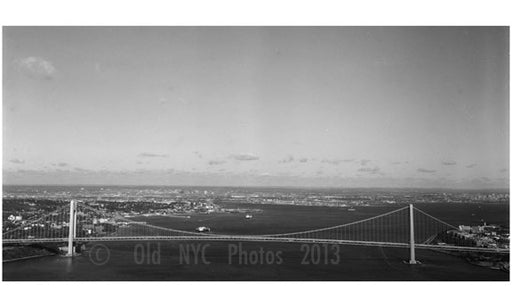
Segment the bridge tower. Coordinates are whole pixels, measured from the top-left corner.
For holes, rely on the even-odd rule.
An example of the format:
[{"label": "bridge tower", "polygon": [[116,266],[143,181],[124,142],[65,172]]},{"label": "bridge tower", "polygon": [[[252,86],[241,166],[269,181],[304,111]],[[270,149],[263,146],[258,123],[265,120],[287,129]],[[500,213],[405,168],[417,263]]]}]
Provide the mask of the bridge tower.
[{"label": "bridge tower", "polygon": [[74,249],[73,242],[76,235],[76,222],[77,214],[76,216],[77,203],[75,200],[71,200],[70,203],[70,209],[69,224],[68,245],[68,250],[66,255],[71,257],[74,256]]},{"label": "bridge tower", "polygon": [[410,229],[410,257],[409,264],[417,264],[417,262],[415,258],[415,248],[414,229],[414,209],[413,204],[409,204],[409,209],[410,223],[409,221]]}]

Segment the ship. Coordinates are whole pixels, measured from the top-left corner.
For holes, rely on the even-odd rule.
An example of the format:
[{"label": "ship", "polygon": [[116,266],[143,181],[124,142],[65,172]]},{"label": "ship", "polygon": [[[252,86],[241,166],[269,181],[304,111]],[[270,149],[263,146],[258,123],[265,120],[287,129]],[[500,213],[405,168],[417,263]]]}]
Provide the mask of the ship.
[{"label": "ship", "polygon": [[248,214],[244,217],[247,219],[251,219],[254,217],[252,215]]},{"label": "ship", "polygon": [[199,232],[209,232],[211,231],[210,227],[202,226],[200,226],[196,228],[196,231]]}]

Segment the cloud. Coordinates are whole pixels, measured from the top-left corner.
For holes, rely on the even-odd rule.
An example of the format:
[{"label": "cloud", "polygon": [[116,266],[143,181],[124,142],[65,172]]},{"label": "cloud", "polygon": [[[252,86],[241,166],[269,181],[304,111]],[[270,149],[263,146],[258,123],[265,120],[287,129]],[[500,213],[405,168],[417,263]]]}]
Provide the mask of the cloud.
[{"label": "cloud", "polygon": [[365,168],[360,168],[359,167],[358,172],[362,172],[366,173],[375,174],[379,173],[380,169],[379,167],[375,167],[371,168],[367,167],[363,167]]},{"label": "cloud", "polygon": [[444,161],[443,160],[442,165],[448,166],[452,166],[458,164],[454,161]]},{"label": "cloud", "polygon": [[56,73],[56,69],[52,63],[44,59],[39,57],[35,57],[31,56],[32,57],[28,57],[21,59],[17,59],[16,63],[20,69],[30,77],[34,78],[41,79],[49,80],[53,78]]},{"label": "cloud", "polygon": [[394,161],[390,163],[393,165],[398,165],[405,164],[403,165],[408,164],[409,164],[409,161]]},{"label": "cloud", "polygon": [[25,162],[24,160],[18,159],[11,159],[10,162],[16,164],[24,164]]},{"label": "cloud", "polygon": [[339,165],[341,163],[346,163],[354,161],[354,159],[323,159],[319,162],[335,165]]},{"label": "cloud", "polygon": [[78,167],[74,167],[73,170],[77,172],[91,172],[91,170]]},{"label": "cloud", "polygon": [[278,163],[290,163],[294,161],[294,157],[290,155],[288,156],[287,157],[283,159],[278,161]]},{"label": "cloud", "polygon": [[144,152],[138,155],[138,157],[145,158],[165,158],[169,156],[166,154],[160,154]]},{"label": "cloud", "polygon": [[484,187],[491,188],[508,189],[508,177],[503,176],[500,180],[490,177],[491,181],[481,178],[457,180],[448,178],[442,179],[433,175],[401,178],[395,177],[387,177],[380,172],[376,175],[372,175],[362,172],[357,172],[357,176],[348,176],[332,175],[325,173],[320,170],[316,174],[316,169],[303,172],[299,175],[282,175],[274,173],[270,176],[260,176],[265,175],[261,169],[254,172],[238,172],[217,170],[210,172],[193,172],[181,170],[163,169],[108,170],[107,168],[85,171],[79,171],[72,168],[68,169],[52,169],[46,170],[32,170],[28,169],[20,170],[4,170],[4,184],[52,184],[56,185],[69,184],[83,185],[88,184],[117,185],[138,185],[142,184],[157,185],[179,185],[246,186],[257,186],[266,187],[270,186],[325,187],[338,187],[343,186],[357,188],[366,187],[411,188],[480,188]]},{"label": "cloud", "polygon": [[308,158],[303,158],[299,159],[300,164],[301,163],[305,163],[308,162]]},{"label": "cloud", "polygon": [[361,161],[360,159],[360,164],[363,166],[367,165],[370,161],[371,163],[371,160],[366,159],[362,159]]},{"label": "cloud", "polygon": [[259,160],[259,157],[256,156],[252,154],[234,154],[230,156],[230,158],[239,161],[250,161]]},{"label": "cloud", "polygon": [[161,105],[165,105],[168,101],[168,99],[164,97],[160,97],[159,100],[158,100]]},{"label": "cloud", "polygon": [[211,160],[207,163],[210,165],[220,165],[226,163],[226,161],[222,160]]},{"label": "cloud", "polygon": [[420,168],[419,168],[418,167],[417,172],[426,173],[434,173],[437,171],[435,170]]},{"label": "cloud", "polygon": [[466,168],[472,168],[478,165],[476,164],[469,164],[471,165],[467,165]]},{"label": "cloud", "polygon": [[103,71],[103,68],[101,64],[102,63],[97,62],[95,63],[94,64],[94,68],[95,72],[100,73],[104,72]]},{"label": "cloud", "polygon": [[321,163],[325,163],[330,164],[337,165],[341,162],[339,160],[323,159],[322,158]]},{"label": "cloud", "polygon": [[202,155],[199,151],[194,151],[194,154],[200,159],[202,159],[203,156]]}]

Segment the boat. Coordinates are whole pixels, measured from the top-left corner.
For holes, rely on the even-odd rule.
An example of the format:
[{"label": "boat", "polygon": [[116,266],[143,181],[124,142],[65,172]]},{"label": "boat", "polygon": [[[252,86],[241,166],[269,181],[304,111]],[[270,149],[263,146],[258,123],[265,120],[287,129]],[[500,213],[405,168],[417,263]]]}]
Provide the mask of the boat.
[{"label": "boat", "polygon": [[352,207],[347,210],[349,211],[356,211],[356,209]]},{"label": "boat", "polygon": [[252,215],[248,214],[244,217],[247,219],[251,219],[254,217]]},{"label": "boat", "polygon": [[199,232],[209,232],[212,230],[208,227],[204,226],[200,226],[196,228],[196,231]]}]

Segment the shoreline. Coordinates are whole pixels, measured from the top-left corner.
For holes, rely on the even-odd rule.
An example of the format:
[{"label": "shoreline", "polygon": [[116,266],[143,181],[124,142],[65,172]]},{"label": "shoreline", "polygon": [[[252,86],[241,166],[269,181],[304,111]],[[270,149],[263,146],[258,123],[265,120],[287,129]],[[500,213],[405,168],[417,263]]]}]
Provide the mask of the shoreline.
[{"label": "shoreline", "polygon": [[51,256],[55,256],[59,254],[46,254],[44,255],[34,255],[25,257],[10,259],[7,260],[3,260],[2,263],[7,263],[19,261],[31,259],[46,257]]}]

